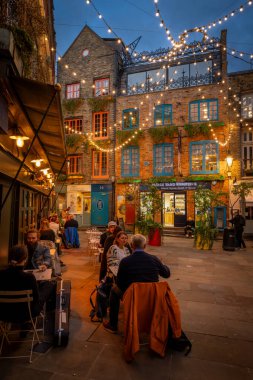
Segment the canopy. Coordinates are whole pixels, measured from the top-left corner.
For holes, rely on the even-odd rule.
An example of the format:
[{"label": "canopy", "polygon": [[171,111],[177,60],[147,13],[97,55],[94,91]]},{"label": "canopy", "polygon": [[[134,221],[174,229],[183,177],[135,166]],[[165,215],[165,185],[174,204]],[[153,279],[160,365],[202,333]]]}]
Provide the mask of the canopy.
[{"label": "canopy", "polygon": [[[9,78],[10,84],[15,96],[17,99],[34,133],[39,127],[44,116],[46,115],[38,135],[38,139],[47,156],[50,165],[54,173],[58,173],[61,169],[66,157],[66,149],[64,135],[64,127],[61,109],[60,90],[59,85],[54,86],[23,78],[13,77],[14,78]],[[48,108],[51,100],[53,102],[48,110]],[[65,172],[64,167],[61,172]]]}]

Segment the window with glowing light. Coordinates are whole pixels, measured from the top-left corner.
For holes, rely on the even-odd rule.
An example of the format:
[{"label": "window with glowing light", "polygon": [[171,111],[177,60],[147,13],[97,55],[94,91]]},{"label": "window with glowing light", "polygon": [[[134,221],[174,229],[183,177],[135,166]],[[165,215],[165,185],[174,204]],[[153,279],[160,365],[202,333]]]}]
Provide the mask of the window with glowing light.
[{"label": "window with glowing light", "polygon": [[81,134],[83,131],[83,120],[80,118],[76,118],[78,119],[65,119],[64,123],[65,125],[65,132],[66,134],[79,133]]},{"label": "window with glowing light", "polygon": [[248,119],[253,118],[253,93],[249,94],[246,94],[242,96],[241,101],[241,116],[246,119]]},{"label": "window with glowing light", "polygon": [[96,79],[94,82],[94,87],[95,85],[94,91],[94,95],[95,97],[107,95],[109,94],[109,78],[104,78],[106,79]]},{"label": "window with glowing light", "polygon": [[66,84],[66,99],[70,99],[79,98],[80,96],[80,83],[75,83],[73,84]]},{"label": "window with glowing light", "polygon": [[138,127],[139,121],[139,113],[138,109],[124,109],[123,112],[122,129],[133,129]]},{"label": "window with glowing light", "polygon": [[209,174],[218,173],[218,144],[214,141],[199,141],[190,143],[190,174]]},{"label": "window with glowing light", "polygon": [[82,157],[77,155],[75,156],[69,156],[69,161],[68,174],[82,174]]},{"label": "window with glowing light", "polygon": [[160,126],[171,125],[172,123],[172,105],[170,104],[161,104],[163,105],[159,105],[155,106],[154,115],[154,125],[156,126]]},{"label": "window with glowing light", "polygon": [[168,84],[170,88],[178,88],[198,86],[204,85],[208,84],[213,83],[214,79],[213,74],[213,64],[212,60],[205,60],[207,61],[202,61],[185,64],[174,66],[168,67]]},{"label": "window with glowing light", "polygon": [[106,139],[108,136],[108,112],[99,112],[93,114],[93,139]]},{"label": "window with glowing light", "polygon": [[200,100],[194,101],[189,104],[189,121],[192,122],[197,122],[214,120],[218,120],[218,100],[216,99],[208,99],[206,100]]},{"label": "window with glowing light", "polygon": [[173,175],[173,144],[155,144],[153,148],[153,172],[154,176]]},{"label": "window with glowing light", "polygon": [[123,149],[122,148],[121,165],[121,175],[124,177],[130,177],[139,176],[139,147],[131,146],[128,147]]},{"label": "window with glowing light", "polygon": [[108,178],[108,154],[109,153],[105,152],[94,150],[92,153],[92,174],[93,178]]}]

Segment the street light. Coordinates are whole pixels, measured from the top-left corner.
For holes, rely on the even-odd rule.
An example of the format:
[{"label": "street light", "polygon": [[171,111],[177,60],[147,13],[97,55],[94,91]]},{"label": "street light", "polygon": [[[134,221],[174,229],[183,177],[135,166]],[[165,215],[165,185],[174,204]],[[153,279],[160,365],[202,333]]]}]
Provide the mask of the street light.
[{"label": "street light", "polygon": [[225,160],[227,164],[228,170],[227,174],[230,179],[231,177],[231,170],[233,163],[233,158],[229,149],[228,152],[226,159],[225,157]]}]

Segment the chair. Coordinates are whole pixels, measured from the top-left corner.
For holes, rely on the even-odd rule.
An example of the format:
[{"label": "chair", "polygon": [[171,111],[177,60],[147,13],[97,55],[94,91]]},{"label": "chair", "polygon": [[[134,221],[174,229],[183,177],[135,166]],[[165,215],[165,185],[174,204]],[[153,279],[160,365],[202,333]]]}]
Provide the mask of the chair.
[{"label": "chair", "polygon": [[[32,290],[6,291],[0,291],[0,302],[1,306],[0,319],[0,330],[2,337],[0,347],[0,359],[5,358],[19,358],[28,357],[31,364],[32,358],[34,342],[36,341],[40,344],[40,340],[38,335],[38,331],[42,331],[37,329],[37,323],[38,317],[32,317],[31,304],[33,300],[32,294]],[[31,341],[31,350],[29,355],[2,356],[2,352],[5,340],[8,344],[18,342]],[[17,334],[23,331],[28,333],[32,333],[32,339],[23,338],[19,335],[19,340],[11,340],[9,335]],[[19,330],[12,329],[13,323],[17,324],[29,323],[31,327],[27,330],[17,329]],[[44,334],[44,315],[42,312],[40,315],[43,319],[43,336]],[[24,319],[20,316],[24,315]],[[17,319],[19,315],[21,319]]]},{"label": "chair", "polygon": [[163,357],[165,356],[165,351],[169,335],[169,326],[170,326],[174,337],[181,337],[181,323],[180,312],[178,303],[167,282],[152,282],[150,283],[132,283],[125,293],[123,298],[124,312],[124,353],[126,361],[129,362],[134,359],[134,354],[139,351],[140,347],[139,338],[139,334],[144,333],[149,334],[149,347],[158,354]]},{"label": "chair", "polygon": [[65,235],[67,246],[70,248],[78,248],[80,247],[80,243],[79,238],[78,231],[76,227],[67,227],[65,230]]}]

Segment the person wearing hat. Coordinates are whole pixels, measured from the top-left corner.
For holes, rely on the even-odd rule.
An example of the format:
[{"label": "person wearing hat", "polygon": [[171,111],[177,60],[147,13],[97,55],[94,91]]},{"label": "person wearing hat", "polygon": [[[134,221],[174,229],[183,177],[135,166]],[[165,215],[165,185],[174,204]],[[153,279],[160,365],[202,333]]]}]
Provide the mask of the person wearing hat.
[{"label": "person wearing hat", "polygon": [[108,227],[107,229],[100,237],[100,248],[104,248],[104,245],[107,238],[108,237],[112,235],[117,225],[115,221],[111,221],[108,223]]}]

